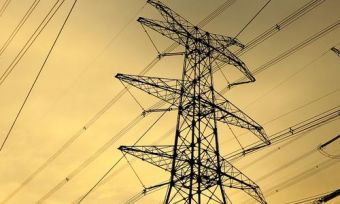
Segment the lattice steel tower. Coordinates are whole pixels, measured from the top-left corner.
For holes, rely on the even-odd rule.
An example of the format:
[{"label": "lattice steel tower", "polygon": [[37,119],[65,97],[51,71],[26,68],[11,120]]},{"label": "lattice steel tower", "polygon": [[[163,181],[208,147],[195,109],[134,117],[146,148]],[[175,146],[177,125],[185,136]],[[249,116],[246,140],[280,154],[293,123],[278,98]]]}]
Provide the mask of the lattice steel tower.
[{"label": "lattice steel tower", "polygon": [[146,1],[158,10],[165,21],[159,21],[139,17],[138,22],[158,32],[185,47],[183,72],[181,80],[163,78],[117,74],[115,78],[140,89],[178,108],[178,113],[174,145],[148,146],[123,146],[119,148],[122,152],[136,157],[163,169],[171,173],[169,182],[156,185],[152,188],[168,185],[164,203],[228,203],[229,199],[226,194],[224,188],[235,188],[244,191],[260,203],[266,203],[259,186],[251,180],[220,155],[217,126],[217,122],[225,123],[247,129],[255,135],[266,144],[270,143],[262,127],[221,95],[214,90],[212,64],[217,60],[234,66],[246,76],[247,80],[236,84],[256,81],[246,66],[241,60],[228,50],[228,47],[234,45],[242,47],[241,43],[234,38],[208,33],[193,25],[159,1],[153,0]]}]

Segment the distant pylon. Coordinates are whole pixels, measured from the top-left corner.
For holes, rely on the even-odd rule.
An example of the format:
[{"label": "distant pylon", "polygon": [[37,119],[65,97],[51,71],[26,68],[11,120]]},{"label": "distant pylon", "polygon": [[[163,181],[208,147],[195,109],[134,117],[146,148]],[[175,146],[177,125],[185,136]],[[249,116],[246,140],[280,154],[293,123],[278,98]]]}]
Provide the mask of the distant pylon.
[{"label": "distant pylon", "polygon": [[164,201],[164,203],[228,203],[229,199],[224,188],[235,188],[243,191],[260,203],[267,203],[258,185],[251,180],[220,155],[217,125],[217,121],[243,128],[248,129],[266,145],[270,143],[262,127],[234,105],[214,90],[212,64],[218,60],[234,66],[246,76],[247,80],[230,85],[236,85],[255,81],[254,77],[242,61],[227,49],[231,46],[243,46],[237,39],[207,32],[193,25],[159,1],[153,0],[146,1],[160,12],[165,21],[158,21],[139,17],[138,22],[158,32],[185,47],[182,80],[153,77],[119,74],[115,77],[123,82],[138,88],[166,102],[178,110],[177,121],[174,145],[146,146],[120,146],[119,148],[123,153],[132,155],[167,171],[171,174],[169,182],[157,185],[155,187],[168,186]]}]

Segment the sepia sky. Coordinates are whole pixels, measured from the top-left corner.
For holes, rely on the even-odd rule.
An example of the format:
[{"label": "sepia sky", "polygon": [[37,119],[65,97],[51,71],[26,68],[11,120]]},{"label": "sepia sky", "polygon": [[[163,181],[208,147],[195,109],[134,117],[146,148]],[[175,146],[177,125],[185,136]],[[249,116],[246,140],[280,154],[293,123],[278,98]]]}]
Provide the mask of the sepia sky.
[{"label": "sepia sky", "polygon": [[[156,19],[162,18],[157,11],[143,0],[78,0],[70,17],[27,101],[0,155],[0,203],[48,203],[52,204],[75,203],[103,176],[122,155],[117,148],[121,145],[132,145],[161,114],[154,113],[138,118],[136,124],[126,131],[125,127],[141,114],[142,109],[128,93],[113,101],[125,87],[114,77],[117,73],[138,74],[157,56],[157,51],[136,19],[140,16]],[[255,75],[256,83],[237,86],[223,95],[265,128],[266,134],[271,135],[328,110],[340,105],[340,58],[329,49],[335,45],[340,50],[340,0],[319,0],[319,5],[250,50],[240,57],[252,71],[264,65],[332,24],[338,23],[333,30],[268,66],[261,72]],[[340,122],[335,120],[284,142],[277,144],[232,163],[260,186],[268,202],[274,204],[287,203],[340,188],[340,161],[326,157],[316,150],[318,146],[339,134]],[[4,140],[74,0],[66,0],[60,9],[0,86],[0,142]],[[123,203],[144,189],[124,158],[108,175],[99,186],[84,199],[82,203]],[[234,0],[228,8],[202,28],[212,33],[234,37],[268,0]],[[238,37],[244,45],[312,0],[272,0]],[[4,73],[56,0],[40,0],[39,4],[0,57],[0,75]],[[194,24],[198,23],[226,1],[222,0],[161,0],[169,7]],[[0,46],[1,48],[35,0],[11,0],[0,18]],[[174,134],[165,134],[176,125],[176,110],[166,114],[140,141],[139,145],[164,144],[173,144]],[[169,174],[151,165],[127,156],[145,186],[150,186],[169,180]],[[145,76],[180,78],[183,64],[183,56],[162,58]],[[229,129],[223,124],[218,124],[220,145],[222,156],[240,148]],[[145,110],[158,100],[132,87],[131,92]],[[237,190],[225,189],[233,203],[255,203],[248,195]],[[172,41],[149,29],[150,36],[159,51],[165,50]],[[160,203],[164,200],[165,188],[144,197],[136,203]],[[256,141],[256,137],[245,130],[232,127],[242,144],[246,145]],[[231,82],[241,76],[230,65],[222,69]],[[228,83],[217,71],[214,77],[216,90],[222,90]],[[330,155],[340,155],[340,141],[338,140],[325,149]],[[331,204],[340,203],[340,198],[336,198]],[[1,7],[8,0],[0,0]],[[180,45],[175,51],[184,51]]]}]

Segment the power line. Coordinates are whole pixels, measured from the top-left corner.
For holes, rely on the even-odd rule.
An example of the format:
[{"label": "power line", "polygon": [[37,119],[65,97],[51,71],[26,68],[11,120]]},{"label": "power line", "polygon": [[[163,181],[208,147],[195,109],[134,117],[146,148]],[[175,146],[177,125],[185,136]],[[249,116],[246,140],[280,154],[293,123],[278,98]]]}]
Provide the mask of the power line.
[{"label": "power line", "polygon": [[[278,184],[277,184],[270,188],[265,191],[266,196],[267,198],[282,190],[287,188],[300,182],[308,178],[309,178],[317,173],[326,169],[338,163],[334,162],[330,159],[329,160],[325,160],[318,164],[313,166],[305,171],[302,172]],[[243,203],[248,203],[249,199],[248,201],[242,202]]]},{"label": "power line", "polygon": [[[271,119],[263,123],[264,127],[269,124],[275,121],[292,113],[302,109],[306,107],[323,99],[340,91],[340,89],[336,89],[336,90],[329,92],[323,95],[308,102],[293,109],[289,111],[279,115],[274,118]],[[246,133],[240,134],[239,137],[242,136],[244,136],[250,133],[247,132]],[[222,144],[231,141],[229,140],[222,143]]]},{"label": "power line", "polygon": [[[159,58],[155,58],[140,74],[143,74],[147,72],[160,60]],[[51,192],[47,194],[40,200],[45,200],[45,198],[50,197],[48,196],[54,193],[54,192],[62,186],[64,182],[62,180],[62,182],[55,186],[55,188],[50,191]],[[170,52],[176,48],[177,46],[177,44],[173,43],[175,44],[173,44],[166,49],[165,52]],[[164,104],[163,102],[160,104]],[[66,177],[69,178],[71,177]]]},{"label": "power line", "polygon": [[[93,190],[98,189],[98,187],[105,184],[106,183],[123,170],[127,167],[128,167],[128,164],[124,164],[126,165],[120,166],[122,167],[113,172],[109,175],[108,174],[103,178],[105,179],[101,179],[101,183],[100,181],[92,191],[91,189],[91,193],[93,193]],[[172,128],[166,132],[166,133],[161,136],[160,137],[157,141],[153,142],[153,144],[157,144],[161,141],[165,139],[167,137],[173,134],[175,129],[173,128]],[[83,196],[79,197],[81,198],[75,199],[77,200],[71,203],[78,203],[79,201]],[[113,169],[109,171],[110,173]],[[131,162],[132,163],[134,160],[131,161]],[[114,167],[114,166],[115,165],[111,166]]]},{"label": "power line", "polygon": [[305,179],[306,179],[321,171],[326,169],[332,166],[338,164],[330,159],[328,160],[322,161],[322,162],[316,165],[315,165],[307,170],[296,175],[287,180],[280,183],[272,187],[265,191],[266,196],[269,197],[278,192],[282,190],[298,183]]},{"label": "power line", "polygon": [[[117,164],[118,163],[115,163],[95,184],[78,202],[78,204],[80,203],[94,190],[100,183],[114,168]],[[137,140],[138,141],[134,142],[132,146],[135,146],[141,139],[145,137],[145,136],[159,121],[165,114],[167,112],[163,112],[154,122]],[[128,163],[131,167],[133,170],[135,174],[138,178],[144,188],[145,188],[145,186],[138,175],[137,174],[134,169],[131,165],[129,161],[127,159],[124,153],[123,156],[121,158],[125,157]],[[119,161],[121,160],[120,158]]]},{"label": "power line", "polygon": [[35,30],[28,40],[26,42],[22,48],[9,65],[0,77],[0,86],[1,86],[17,65],[38,37],[60,8],[65,1],[66,0],[57,0],[46,16],[45,16],[43,20]]},{"label": "power line", "polygon": [[327,195],[335,191],[330,191],[325,193],[324,193],[311,196],[301,199],[286,203],[287,204],[301,204],[305,203],[305,204],[309,203],[309,204],[312,202],[310,201],[315,201],[317,199],[322,198],[322,197]]},{"label": "power line", "polygon": [[153,193],[162,189],[164,189],[169,182],[169,180],[158,185],[145,188],[140,192],[137,194],[133,196],[123,203],[124,204],[131,204],[135,203],[141,199],[142,198],[149,194]]},{"label": "power line", "polygon": [[12,0],[5,0],[5,1],[1,7],[0,10],[0,18],[6,10],[11,1]]},{"label": "power line", "polygon": [[255,47],[265,40],[269,39],[271,37],[277,33],[293,23],[309,12],[311,11],[326,1],[324,0],[311,0],[299,8],[271,27],[266,30],[262,33],[251,40],[247,43],[246,43],[244,48],[239,50],[235,54],[238,56],[240,56],[247,52],[251,49]]},{"label": "power line", "polygon": [[[293,136],[295,136],[301,133],[312,130],[322,125],[338,119],[339,119],[339,106],[336,106],[336,107],[326,111],[313,117],[298,123],[288,128],[278,132],[270,136],[269,139],[270,140],[272,144],[280,143],[289,139]],[[264,146],[264,145],[257,141],[244,147],[245,150],[237,150],[227,154],[223,157],[229,161],[233,161],[239,159],[245,155],[246,154],[250,154],[258,151],[269,146]]]},{"label": "power line", "polygon": [[[281,171],[282,171],[290,167],[298,162],[299,162],[309,156],[313,155],[313,153],[316,153],[316,149],[313,149],[309,151],[291,161],[280,166],[281,167],[276,168],[273,170],[269,172],[257,179],[256,178],[256,182],[260,182],[260,181],[268,179],[268,177],[273,176],[271,175],[277,174]],[[266,155],[261,157],[261,158],[256,160],[257,162],[262,159],[263,158],[267,155],[272,155],[273,153],[273,151],[270,151],[272,152],[266,154]],[[251,166],[256,163],[256,162],[252,162],[245,167],[247,167]],[[232,195],[235,195],[239,192],[237,192]],[[287,146],[287,142],[286,144],[283,146]],[[278,148],[281,150],[282,148],[283,147]],[[246,168],[240,168],[244,170]],[[299,139],[301,137],[300,135]],[[291,144],[290,142],[289,144]]]},{"label": "power line", "polygon": [[236,1],[237,0],[226,0],[224,3],[217,7],[217,9],[216,9],[206,17],[197,24],[197,26],[201,28],[207,25],[208,24],[222,13],[227,9],[233,5]]},{"label": "power line", "polygon": [[[270,67],[280,62],[286,58],[293,54],[312,43],[313,42],[319,39],[325,35],[331,32],[335,29],[339,27],[340,23],[340,20],[337,20],[337,21],[321,30],[298,44],[294,46],[282,53],[278,56],[268,61],[262,65],[258,67],[252,71],[253,75],[256,75],[264,71]],[[220,93],[224,94],[232,87],[225,87]],[[237,79],[234,83],[240,82],[246,79],[245,77],[240,77],[242,78]],[[218,67],[214,67],[214,71],[217,71]]]},{"label": "power line", "polygon": [[263,4],[263,6],[252,18],[240,31],[236,34],[234,38],[236,39],[250,24],[262,11],[271,1],[272,0],[268,0],[264,6]]},{"label": "power line", "polygon": [[40,0],[34,0],[34,1],[30,7],[22,18],[18,24],[12,32],[8,38],[0,49],[0,57],[3,53],[7,48],[17,34],[25,23],[37,6],[39,4]]},{"label": "power line", "polygon": [[[99,156],[109,148],[119,139],[123,136],[135,126],[144,118],[142,115],[139,115],[135,118],[126,126],[116,134],[89,157],[84,161],[75,169],[67,176],[65,177],[66,179],[61,181],[38,201],[40,202],[47,199],[48,198],[57,191],[70,180],[72,179],[78,174],[85,168],[98,158]],[[140,141],[146,134],[147,132],[141,136],[136,142],[136,143]]]},{"label": "power line", "polygon": [[[329,93],[310,102],[293,110],[294,111],[301,109],[301,108],[306,106],[312,103],[320,100],[325,97],[329,96],[329,95],[334,93],[340,90],[336,90],[334,91]],[[278,118],[285,116],[286,114],[287,116],[287,114],[292,112],[293,111],[289,111],[289,112],[282,115],[278,117],[273,119],[272,121],[279,119]],[[268,123],[271,122],[271,121],[266,122]]]},{"label": "power line", "polygon": [[[95,115],[99,117],[94,117],[94,120],[92,120],[88,123],[90,124],[93,124],[96,120],[97,119],[101,116],[97,115]],[[149,64],[152,65],[148,67],[150,68],[151,67],[155,64],[157,64],[154,62],[157,62],[157,58],[156,60],[153,60],[152,63]],[[176,44],[172,44],[172,49],[168,49],[171,50],[173,50],[176,46],[177,48]],[[87,127],[88,129],[88,126],[86,125],[80,130],[84,130],[82,129],[86,130]],[[80,131],[79,133],[80,135],[82,131]],[[233,1],[227,1],[230,2],[235,2]],[[316,2],[321,2],[319,1],[313,1]],[[230,6],[229,4],[227,7]],[[223,4],[226,5],[228,4]],[[204,24],[206,23],[201,23]],[[106,109],[105,107],[104,109]]]},{"label": "power line", "polygon": [[254,100],[246,105],[246,108],[250,106],[259,101],[259,100],[275,90],[276,89],[282,85],[295,76],[308,68],[310,68],[312,64],[316,63],[318,61],[328,53],[330,53],[329,52],[328,48],[327,50],[313,60],[308,63],[300,68],[296,71],[283,80],[279,83],[273,87],[265,93],[259,97],[258,97]]},{"label": "power line", "polygon": [[[271,27],[247,43],[243,48],[238,51],[234,52],[236,56],[240,56],[244,54],[264,41],[268,39],[286,27],[293,23],[301,17],[321,4],[326,0],[311,0],[311,1],[307,3],[286,17],[279,22],[274,26]],[[226,65],[224,62],[216,62],[216,66],[213,67],[213,72],[215,72],[219,69],[220,69]],[[230,88],[230,86],[226,86],[225,89],[220,92],[224,95]],[[235,82],[239,82],[243,80],[244,80],[244,78],[240,78]],[[323,36],[323,33],[319,34]],[[316,38],[318,37],[317,35]]]},{"label": "power line", "polygon": [[[14,196],[25,186],[37,176],[41,172],[64,151],[91,126],[106,112],[127,92],[123,89],[115,96],[101,109],[79,130],[68,140],[50,157],[37,169],[28,177],[24,181],[23,183],[4,199],[3,204],[9,200]],[[206,25],[228,8],[236,1],[234,0],[229,0],[221,5],[199,23],[199,25],[204,26]],[[155,57],[139,74],[144,74],[151,70],[157,63],[160,59],[159,57]],[[109,44],[116,40],[123,31],[127,26],[127,25],[131,23],[134,18],[131,18],[129,22],[113,37]],[[177,43],[173,43],[168,47],[164,51],[165,54],[174,50],[178,47]],[[135,16],[143,9],[145,5],[139,9]],[[162,105],[165,104],[162,100],[158,105]]]},{"label": "power line", "polygon": [[39,71],[34,80],[23,102],[12,124],[8,132],[7,133],[5,138],[0,148],[0,150],[1,152],[3,148],[13,129],[26,103],[29,98],[31,93],[35,86],[35,85],[39,78],[41,74],[41,73],[45,67],[46,64],[61,34],[70,16],[77,1],[78,0],[75,0],[63,23],[47,55],[42,65],[39,70]]},{"label": "power line", "polygon": [[[240,169],[244,169],[250,166],[255,163],[256,163],[265,158],[269,156],[275,151],[279,150],[295,141],[296,140],[300,138],[303,138],[301,137],[310,131],[306,131],[305,133],[304,131],[302,135],[300,132],[300,137],[296,137],[292,139],[288,142],[286,143],[282,146],[276,149],[269,152],[263,156],[257,159],[251,163],[246,166],[245,166]],[[300,129],[304,126],[309,126],[309,122],[314,119],[314,121],[318,121],[320,118],[325,117],[323,116],[331,111],[334,111],[334,107],[333,109],[326,111],[313,117],[298,123],[294,125],[294,127],[302,124],[304,125],[298,128]],[[285,132],[289,132],[292,128],[291,126],[290,128],[286,128],[286,129],[273,134],[273,136],[277,137],[277,135],[282,135],[287,133]],[[173,128],[170,130],[160,138],[166,137],[164,136],[168,135],[173,134],[175,129]],[[315,129],[317,127],[321,124],[324,124],[322,123],[321,123],[317,126],[310,126],[311,130]],[[308,103],[304,106],[310,105],[312,103]],[[280,115],[283,116],[287,115],[287,113],[286,113],[284,114]],[[276,118],[274,119],[276,120],[281,117],[280,116]],[[225,157],[228,157],[228,155],[225,155]],[[266,123],[267,125],[270,121]],[[328,96],[329,94],[325,95]],[[290,113],[291,111],[287,112]],[[328,118],[327,120],[324,121],[328,121]],[[298,133],[294,133],[297,134],[299,134]],[[333,118],[332,116],[331,119]]]},{"label": "power line", "polygon": [[[76,82],[88,69],[88,68],[93,67],[93,65],[108,49],[122,34],[127,28],[131,23],[135,21],[135,19],[139,14],[145,7],[146,3],[144,3],[142,7],[140,7],[128,21],[121,27],[119,31],[114,34],[109,40],[100,52],[96,55],[92,61],[83,68],[81,72],[77,77],[77,79],[74,79],[72,83],[66,88],[68,91],[72,89]],[[68,92],[66,91],[64,92],[58,96],[58,100],[59,100],[65,96]],[[54,106],[55,104],[51,105]]]},{"label": "power line", "polygon": [[64,185],[71,180],[77,175],[85,168],[98,158],[98,156],[105,152],[108,148],[112,147],[113,144],[123,136],[140,122],[143,118],[141,115],[139,115],[136,117],[129,123],[124,127],[109,140],[92,154],[77,167],[71,172],[66,176],[64,180],[62,180],[58,183],[43,196],[40,198],[38,202],[42,202],[48,198],[57,191]]}]

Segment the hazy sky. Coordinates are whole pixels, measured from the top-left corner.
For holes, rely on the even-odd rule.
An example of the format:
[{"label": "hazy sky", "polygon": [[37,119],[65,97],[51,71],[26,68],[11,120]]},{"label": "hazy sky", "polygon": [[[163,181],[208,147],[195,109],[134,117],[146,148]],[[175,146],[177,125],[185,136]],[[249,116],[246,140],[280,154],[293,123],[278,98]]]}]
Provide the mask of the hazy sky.
[{"label": "hazy sky", "polygon": [[[139,16],[161,19],[157,11],[142,0],[79,0],[72,13],[4,148],[0,153],[0,203],[15,191],[8,203],[34,203],[44,197],[44,203],[74,203],[95,184],[98,180],[122,155],[117,148],[121,145],[132,145],[158,117],[160,113],[153,113],[140,120],[131,130],[119,138],[119,132],[143,111],[129,94],[125,94],[104,113],[100,112],[124,87],[114,76],[118,73],[139,74],[158,54],[137,20]],[[339,105],[340,101],[340,58],[328,50],[335,45],[340,49],[340,0],[324,0],[314,9],[240,57],[252,71],[332,24],[338,23],[332,31],[271,66],[257,75],[255,83],[236,87],[224,95],[265,128],[266,132],[270,135]],[[299,139],[271,147],[233,163],[237,167],[260,186],[269,203],[284,203],[337,189],[340,183],[340,163],[324,156],[315,150],[317,146],[339,134],[340,122],[336,120],[298,137]],[[73,2],[66,0],[64,4],[0,87],[0,140],[4,139]],[[141,184],[123,159],[107,179],[85,199],[83,203],[122,203],[143,189]],[[203,28],[210,32],[234,37],[267,1],[263,0],[235,0],[232,5]],[[238,37],[244,45],[311,0],[272,0],[260,14]],[[0,57],[0,74],[2,75],[52,6],[58,0],[41,0],[36,9]],[[163,0],[167,5],[195,25],[226,1],[220,0]],[[4,44],[34,0],[12,0],[0,18],[0,47]],[[176,111],[167,114],[141,141],[140,145],[161,144],[173,144],[174,135],[165,136],[166,132],[176,125]],[[146,75],[151,76],[177,78],[181,76],[183,57],[162,58]],[[144,184],[150,186],[169,179],[169,174],[141,161],[128,157]],[[223,124],[219,124],[219,135],[223,154],[239,148],[231,133]],[[136,89],[130,90],[144,108],[153,105],[157,100]],[[159,50],[165,50],[173,42],[150,30],[150,35]],[[139,203],[159,203],[163,200],[165,191],[161,190],[141,199]],[[253,202],[246,194],[226,189],[234,203]],[[234,130],[244,145],[255,140],[254,136],[236,128]],[[216,90],[220,90],[228,84],[218,71],[215,76]],[[239,77],[232,67],[226,66],[223,70],[231,82]],[[340,142],[338,141],[326,148],[330,154],[340,154]],[[53,155],[72,137],[77,137],[62,153],[46,162]],[[304,176],[290,183],[291,179],[300,174]],[[309,176],[305,173],[314,168],[315,172]],[[0,0],[1,6],[7,1]],[[174,51],[184,50],[180,47]],[[332,203],[340,203],[338,199]],[[251,165],[252,161],[259,161]]]}]

